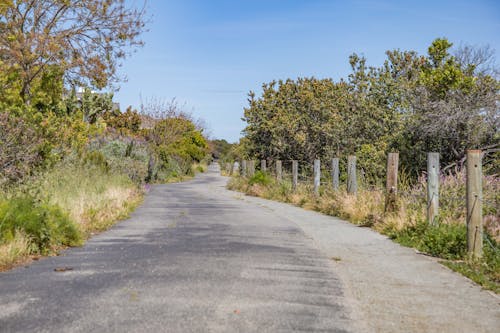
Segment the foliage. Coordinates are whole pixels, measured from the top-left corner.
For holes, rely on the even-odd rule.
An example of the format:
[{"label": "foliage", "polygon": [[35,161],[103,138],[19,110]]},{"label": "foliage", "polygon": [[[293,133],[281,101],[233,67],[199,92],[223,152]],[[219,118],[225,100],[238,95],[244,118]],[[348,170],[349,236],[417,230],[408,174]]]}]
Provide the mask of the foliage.
[{"label": "foliage", "polygon": [[500,144],[499,89],[500,85],[493,70],[485,70],[484,64],[491,64],[492,53],[484,52],[471,47],[458,49],[458,57],[451,55],[452,43],[445,39],[438,38],[430,45],[427,55],[423,56],[413,51],[388,51],[385,63],[380,67],[368,67],[364,58],[354,54],[348,58],[353,71],[347,79],[335,82],[330,79],[304,78],[281,80],[263,84],[260,98],[253,92],[249,92],[249,105],[244,111],[245,131],[245,149],[252,158],[262,159],[311,161],[317,158],[327,160],[340,155],[355,154],[361,157],[359,161],[368,183],[379,183],[383,178],[383,168],[386,152],[393,150],[399,151],[401,161],[412,175],[418,174],[425,166],[425,154],[430,151],[440,152],[442,165],[459,164],[463,161],[466,149],[479,148],[495,148]]},{"label": "foliage", "polygon": [[108,126],[113,128],[124,134],[128,133],[132,134],[136,134],[139,132],[141,125],[141,118],[137,111],[133,109],[129,106],[125,112],[119,112],[118,110],[105,112],[103,116],[104,120]]},{"label": "foliage", "polygon": [[129,211],[129,207],[134,205],[141,196],[141,192],[136,184],[125,174],[112,169],[104,154],[98,151],[88,153],[87,158],[78,159],[78,156],[70,156],[54,165],[54,167],[39,174],[18,188],[16,192],[25,193],[34,198],[39,202],[60,207],[80,229],[85,234],[98,230],[103,230],[118,218],[124,216]]},{"label": "foliage", "polygon": [[444,261],[443,264],[455,271],[460,273],[486,288],[500,294],[500,248],[496,242],[492,240],[488,240],[488,242],[484,248],[483,258],[479,260]]},{"label": "foliage", "polygon": [[[24,102],[31,102],[33,83],[38,80],[42,80],[57,66],[61,79],[74,85],[84,85],[89,84],[98,88],[103,88],[115,77],[118,60],[124,58],[129,47],[143,44],[138,37],[144,29],[144,11],[127,8],[125,0],[90,0],[80,1],[74,0],[62,1],[46,0],[34,1],[20,0],[15,2],[11,2],[2,7],[3,12],[0,16],[0,31],[3,38],[0,38],[0,57],[8,68],[8,75],[12,78],[7,86],[8,89],[19,89],[18,93]],[[50,84],[56,81],[47,78],[46,82]]]},{"label": "foliage", "polygon": [[34,128],[23,119],[6,113],[0,113],[0,170],[3,170],[0,174],[0,185],[7,183],[15,182],[29,175],[34,168],[42,162],[43,146],[43,141]]},{"label": "foliage", "polygon": [[85,121],[92,124],[96,123],[98,119],[103,117],[107,113],[113,111],[113,104],[112,100],[113,96],[112,94],[105,94],[95,93],[89,90],[90,89],[85,89],[78,104],[80,110],[83,114]]},{"label": "foliage", "polygon": [[64,214],[58,206],[37,203],[32,197],[19,197],[0,202],[0,234],[0,242],[6,242],[15,238],[16,232],[21,232],[30,238],[31,244],[35,246],[33,251],[45,253],[52,247],[57,246],[73,246],[81,244],[81,238],[78,230],[65,213]]},{"label": "foliage", "polygon": [[255,184],[263,185],[267,185],[271,184],[272,180],[272,178],[268,174],[259,170],[255,172],[255,173],[253,176],[249,178],[248,183],[251,186]]},{"label": "foliage", "polygon": [[160,169],[165,172],[165,176],[171,176],[176,177],[181,175],[190,174],[192,171],[191,164],[194,162],[199,162],[203,160],[208,152],[208,145],[206,140],[201,133],[190,120],[180,117],[168,118],[158,121],[155,125],[153,129],[149,131],[147,138],[151,141],[153,150],[160,164]]},{"label": "foliage", "polygon": [[219,159],[223,160],[228,154],[233,146],[233,144],[228,143],[226,140],[222,139],[217,139],[209,141],[209,144],[211,152],[213,158],[218,160]]},{"label": "foliage", "polygon": [[137,139],[125,138],[116,138],[116,139],[104,137],[97,140],[92,141],[89,146],[89,150],[103,155],[105,162],[105,169],[107,168],[110,173],[126,175],[136,184],[140,184],[145,181],[147,174],[147,165],[150,154],[146,143]]},{"label": "foliage", "polygon": [[407,227],[401,230],[393,232],[390,236],[399,243],[406,246],[413,247],[423,252],[446,259],[459,259],[464,258],[467,250],[467,244],[466,229],[465,225],[444,224],[440,223],[434,226],[422,222]]}]

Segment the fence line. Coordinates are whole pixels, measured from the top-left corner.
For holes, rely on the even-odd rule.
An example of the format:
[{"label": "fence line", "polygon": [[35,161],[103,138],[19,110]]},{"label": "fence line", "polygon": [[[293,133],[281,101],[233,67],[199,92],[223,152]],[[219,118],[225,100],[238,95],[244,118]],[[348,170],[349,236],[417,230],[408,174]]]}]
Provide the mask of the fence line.
[{"label": "fence line", "polygon": [[[398,171],[399,153],[389,153],[387,158],[385,211],[389,213],[397,210],[397,203],[400,196],[412,197],[417,200],[426,200],[426,213],[428,223],[435,224],[439,215],[439,206],[440,200],[445,202],[466,203],[467,242],[469,255],[475,257],[481,257],[483,243],[482,208],[484,203],[482,189],[482,152],[478,150],[468,150],[466,164],[466,197],[440,197],[439,190],[439,178],[440,174],[439,161],[439,153],[432,152],[427,154],[427,174],[426,195],[421,195],[414,193],[398,191]],[[297,189],[299,183],[312,185],[312,192],[319,197],[321,185],[327,185],[334,191],[338,191],[340,187],[340,157],[335,157],[328,163],[322,164],[318,158],[311,163],[307,161],[291,160],[281,160],[261,159],[259,165],[259,171],[274,175],[278,181],[291,180],[293,191]],[[256,160],[243,160],[240,162],[226,163],[225,167],[228,174],[239,174],[244,177],[251,177],[255,174]],[[358,188],[357,178],[363,175],[358,175],[356,164],[356,156],[347,156],[347,167],[346,190],[351,195],[356,195]],[[288,171],[288,166],[291,166],[291,172]]]}]

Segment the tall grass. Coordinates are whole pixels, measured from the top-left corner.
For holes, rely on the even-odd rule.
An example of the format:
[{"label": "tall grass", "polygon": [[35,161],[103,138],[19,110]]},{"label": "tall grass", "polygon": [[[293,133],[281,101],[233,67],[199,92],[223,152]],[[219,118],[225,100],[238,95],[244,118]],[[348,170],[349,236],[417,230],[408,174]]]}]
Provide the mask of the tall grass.
[{"label": "tall grass", "polygon": [[25,258],[34,252],[31,244],[30,238],[26,236],[24,232],[20,231],[15,234],[13,238],[7,241],[0,242],[0,271],[12,267],[19,261]]},{"label": "tall grass", "polygon": [[126,174],[109,172],[100,166],[87,163],[82,165],[79,161],[75,160],[62,163],[36,179],[30,185],[31,195],[40,200],[59,207],[64,211],[68,213],[72,221],[74,221],[82,233],[86,236],[93,232],[104,230],[110,226],[115,220],[125,217],[141,200],[142,192],[138,186]]},{"label": "tall grass", "polygon": [[55,252],[62,246],[71,246],[80,245],[83,239],[95,232],[105,230],[117,220],[124,218],[141,202],[143,191],[128,175],[121,173],[114,173],[101,165],[90,163],[75,157],[59,163],[49,170],[39,174],[15,189],[11,189],[0,201],[0,269],[7,269],[24,257],[34,254],[49,254]]}]

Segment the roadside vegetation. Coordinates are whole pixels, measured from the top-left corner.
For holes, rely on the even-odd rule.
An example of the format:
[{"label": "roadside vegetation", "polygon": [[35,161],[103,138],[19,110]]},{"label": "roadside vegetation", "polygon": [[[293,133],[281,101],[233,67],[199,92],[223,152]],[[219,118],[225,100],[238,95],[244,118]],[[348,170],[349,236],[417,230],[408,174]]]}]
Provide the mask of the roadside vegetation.
[{"label": "roadside vegetation", "polygon": [[[174,101],[161,103],[157,101],[142,106],[139,112],[129,107],[123,111],[114,103],[112,94],[99,92],[117,79],[115,71],[120,59],[136,46],[141,45],[140,34],[144,27],[144,12],[128,8],[124,1],[86,1],[87,6],[71,1],[45,1],[0,1],[0,70],[0,270],[4,270],[28,259],[42,255],[52,255],[62,248],[80,245],[94,233],[105,230],[118,220],[126,217],[141,201],[151,184],[183,180],[205,170],[204,166],[209,160],[209,148],[202,123],[187,113]],[[86,19],[69,24],[76,16]],[[64,30],[66,35],[59,35],[62,26],[72,28]],[[80,24],[85,24],[85,31],[79,30]]]},{"label": "roadside vegetation", "polygon": [[[427,55],[420,55],[413,51],[388,50],[386,62],[380,67],[369,67],[364,58],[354,54],[349,59],[353,71],[347,79],[336,82],[330,79],[304,78],[281,80],[264,84],[261,96],[249,92],[249,105],[245,110],[246,127],[241,142],[229,148],[225,156],[227,161],[256,160],[283,161],[286,175],[280,183],[270,173],[273,165],[268,165],[267,172],[258,171],[251,177],[233,177],[227,187],[252,195],[290,203],[302,207],[341,217],[361,226],[370,227],[386,235],[402,245],[412,247],[423,253],[443,259],[445,265],[467,276],[483,286],[498,293],[500,289],[500,183],[499,176],[500,154],[499,71],[495,65],[494,52],[488,47],[454,46],[447,39],[438,38],[430,45]],[[466,149],[481,149],[483,153],[483,179],[484,253],[481,259],[470,259],[467,254],[464,162]],[[322,185],[319,196],[313,194],[311,181],[302,181],[294,191],[290,179],[290,160],[299,160],[302,177],[311,177],[311,164],[314,159],[328,161],[335,157],[341,157],[341,183],[345,183],[346,166],[345,158],[348,154],[357,156],[359,189],[356,196],[348,194],[344,187],[334,192],[329,185]],[[435,226],[426,221],[426,152],[439,152],[441,165],[440,186],[440,213]],[[396,211],[389,213],[385,211],[385,176],[387,152],[399,152],[401,166]],[[324,170],[322,184],[331,184],[331,179]]]}]

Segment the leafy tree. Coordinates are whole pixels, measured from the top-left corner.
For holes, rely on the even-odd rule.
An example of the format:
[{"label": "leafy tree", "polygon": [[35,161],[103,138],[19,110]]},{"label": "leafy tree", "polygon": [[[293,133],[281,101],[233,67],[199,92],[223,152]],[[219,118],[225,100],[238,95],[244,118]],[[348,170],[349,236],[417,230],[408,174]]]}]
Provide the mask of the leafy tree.
[{"label": "leafy tree", "polygon": [[103,88],[116,78],[116,69],[119,60],[125,57],[130,46],[141,45],[140,35],[144,28],[144,11],[127,8],[125,0],[17,0],[7,1],[3,0],[0,4],[0,58],[9,70],[9,76],[15,76],[17,80],[10,81],[8,89],[19,89],[18,93],[23,101],[30,103],[33,95],[33,85],[36,80],[52,72],[55,65],[63,76],[65,82],[75,85]]},{"label": "leafy tree", "polygon": [[168,164],[172,158],[177,159],[177,162],[181,162],[186,165],[190,165],[192,161],[200,162],[205,157],[208,152],[208,145],[206,140],[201,133],[190,120],[182,118],[167,118],[156,123],[155,127],[150,132],[148,138],[152,143],[155,151],[164,164]]},{"label": "leafy tree", "polygon": [[425,167],[426,151],[440,151],[442,164],[459,163],[464,157],[466,149],[498,147],[500,140],[499,87],[491,51],[467,47],[459,49],[457,58],[451,54],[452,43],[445,39],[438,38],[430,45],[427,55],[420,55],[413,51],[387,50],[387,59],[381,67],[367,67],[366,59],[354,54],[348,59],[353,70],[347,79],[334,82],[329,79],[303,78],[273,81],[262,86],[262,93],[259,98],[253,92],[249,92],[249,106],[244,110],[245,130],[245,149],[253,158],[296,159],[310,162],[316,158],[329,159],[337,155],[356,154],[359,158],[359,164],[371,182],[383,178],[386,153],[391,150],[401,151],[401,161],[408,170],[417,173]]},{"label": "leafy tree", "polygon": [[500,142],[498,135],[500,125],[499,108],[498,103],[500,86],[498,81],[490,75],[475,71],[476,65],[472,64],[460,63],[455,57],[450,54],[451,43],[445,39],[436,39],[429,48],[427,57],[421,67],[418,78],[406,93],[408,107],[405,111],[407,115],[405,126],[400,143],[404,161],[411,165],[417,166],[416,171],[424,166],[425,152],[430,151],[440,152],[443,165],[458,164],[464,160],[466,149],[484,149],[498,146]]},{"label": "leafy tree", "polygon": [[217,139],[209,141],[209,145],[213,159],[224,159],[225,155],[226,157],[233,145],[228,142],[224,139]]}]

